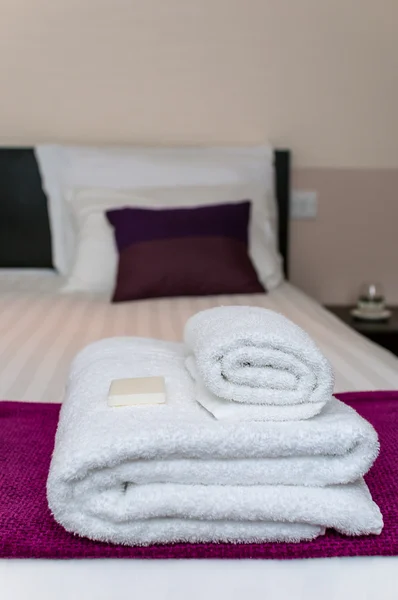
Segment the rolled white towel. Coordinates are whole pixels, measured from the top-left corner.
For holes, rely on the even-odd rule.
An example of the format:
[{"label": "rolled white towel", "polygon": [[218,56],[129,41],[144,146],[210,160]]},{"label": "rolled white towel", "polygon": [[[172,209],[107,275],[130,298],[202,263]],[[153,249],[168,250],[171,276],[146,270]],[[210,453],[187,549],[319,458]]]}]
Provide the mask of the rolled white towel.
[{"label": "rolled white towel", "polygon": [[194,358],[196,371],[206,388],[217,397],[237,403],[256,404],[285,407],[313,404],[314,406],[307,416],[312,416],[321,410],[333,393],[334,381],[333,372],[330,364],[307,333],[282,315],[263,308],[239,306],[213,308],[198,313],[187,321],[184,333],[184,339],[191,356],[187,361],[187,366],[193,372],[189,362]]},{"label": "rolled white towel", "polygon": [[[94,343],[81,352],[73,363],[61,412],[47,486],[48,503],[55,519],[69,531],[95,539],[131,544],[182,541],[259,541],[312,539],[329,527],[354,535],[379,532],[382,525],[380,513],[361,478],[374,461],[378,450],[377,436],[373,428],[350,408],[334,399],[323,412],[310,421],[295,423],[226,423],[215,420],[195,402],[193,382],[184,367],[185,353],[183,345],[135,338],[115,338]],[[160,375],[166,378],[167,404],[154,406],[109,407],[106,399],[112,379]]]},{"label": "rolled white towel", "polygon": [[212,393],[205,385],[197,370],[195,360],[193,356],[188,356],[185,363],[188,371],[195,382],[195,395],[197,402],[201,405],[218,420],[241,422],[246,421],[298,421],[308,419],[318,414],[325,405],[322,403],[306,403],[290,405],[254,404],[235,402],[221,398]]}]

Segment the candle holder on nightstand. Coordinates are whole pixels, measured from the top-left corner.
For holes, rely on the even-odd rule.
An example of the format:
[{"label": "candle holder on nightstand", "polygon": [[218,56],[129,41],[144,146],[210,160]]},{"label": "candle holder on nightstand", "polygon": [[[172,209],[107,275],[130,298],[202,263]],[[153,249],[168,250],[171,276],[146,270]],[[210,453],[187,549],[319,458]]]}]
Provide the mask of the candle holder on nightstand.
[{"label": "candle holder on nightstand", "polygon": [[357,306],[351,310],[351,315],[356,319],[363,321],[368,321],[372,322],[379,321],[385,321],[389,319],[392,314],[390,310],[386,308],[384,291],[380,283],[366,283],[361,286],[357,303]]}]

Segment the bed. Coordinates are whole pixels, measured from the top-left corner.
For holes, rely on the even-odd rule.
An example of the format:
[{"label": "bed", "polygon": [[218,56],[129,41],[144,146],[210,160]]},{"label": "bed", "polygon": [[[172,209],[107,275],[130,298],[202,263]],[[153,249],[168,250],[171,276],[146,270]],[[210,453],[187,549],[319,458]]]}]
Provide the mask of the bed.
[{"label": "bed", "polygon": [[82,295],[64,295],[57,293],[61,278],[52,271],[33,271],[28,273],[12,270],[0,273],[0,353],[1,357],[0,398],[11,400],[49,402],[60,402],[70,362],[76,353],[87,344],[103,337],[131,335],[175,341],[181,340],[183,327],[187,319],[196,312],[217,305],[242,304],[266,307],[281,312],[308,331],[331,361],[336,371],[336,391],[395,389],[398,385],[397,359],[393,355],[354,332],[321,306],[287,281],[266,295],[202,297],[148,300],[113,305],[101,298]]},{"label": "bed", "polygon": [[[197,311],[217,305],[246,304],[264,307],[279,311],[307,330],[330,360],[336,372],[336,391],[398,389],[398,361],[394,356],[354,332],[288,281],[289,266],[288,257],[289,174],[290,152],[280,151],[275,152],[275,185],[278,208],[277,238],[286,280],[266,294],[231,295],[152,299],[116,304],[101,294],[59,293],[65,280],[51,268],[51,243],[47,222],[46,199],[41,190],[39,173],[32,149],[3,149],[0,154],[0,170],[5,201],[0,202],[0,219],[3,229],[0,253],[0,274],[0,398],[23,402],[61,402],[70,361],[79,350],[90,342],[104,337],[124,335],[155,337],[167,340],[180,340],[185,320]],[[125,595],[127,589],[134,590],[135,597],[190,598],[218,597],[240,598],[244,592],[267,598],[346,598],[395,598],[398,579],[395,558],[344,558],[303,561],[237,561],[221,560],[179,561],[76,560],[64,561],[0,561],[1,598],[17,600],[29,597],[52,598],[90,597],[116,599]],[[34,257],[20,248],[27,242],[26,223],[37,219]],[[31,200],[29,210],[20,215],[28,188]],[[9,231],[6,244],[4,231]]]}]

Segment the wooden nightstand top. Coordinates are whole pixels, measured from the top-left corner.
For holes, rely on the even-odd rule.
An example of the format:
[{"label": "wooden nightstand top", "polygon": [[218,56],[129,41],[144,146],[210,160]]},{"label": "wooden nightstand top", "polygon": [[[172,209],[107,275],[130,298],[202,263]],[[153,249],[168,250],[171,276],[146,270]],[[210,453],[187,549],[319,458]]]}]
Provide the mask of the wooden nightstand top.
[{"label": "wooden nightstand top", "polygon": [[358,320],[351,316],[350,311],[354,306],[340,305],[327,305],[325,308],[341,319],[341,320],[354,329],[366,335],[379,334],[387,335],[392,334],[398,334],[398,307],[388,307],[392,312],[390,319],[386,321],[382,321],[370,322]]}]

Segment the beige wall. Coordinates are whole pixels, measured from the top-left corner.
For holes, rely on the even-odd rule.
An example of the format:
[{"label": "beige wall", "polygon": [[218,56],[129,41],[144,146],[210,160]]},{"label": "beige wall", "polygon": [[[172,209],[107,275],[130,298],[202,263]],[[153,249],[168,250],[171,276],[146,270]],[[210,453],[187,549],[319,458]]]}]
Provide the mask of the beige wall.
[{"label": "beige wall", "polygon": [[[396,237],[387,238],[383,226],[391,228],[398,217],[397,185],[398,151],[398,0],[175,0],[0,0],[0,142],[4,145],[58,140],[63,141],[144,143],[248,143],[269,140],[274,144],[289,146],[294,152],[298,186],[319,189],[320,211],[316,222],[292,224],[293,280],[323,300],[345,300],[360,279],[374,276],[375,271],[398,301],[393,262],[397,249]],[[375,209],[374,191],[382,184],[383,194],[376,199],[389,205],[376,215],[375,227],[363,216]],[[373,231],[376,255],[358,249]],[[347,222],[351,223],[350,236],[359,241],[356,250],[348,246]],[[380,169],[389,169],[386,181]]]},{"label": "beige wall", "polygon": [[398,304],[398,169],[318,169],[304,168],[294,172],[294,184],[297,188],[318,190],[318,215],[315,221],[293,221],[291,225],[291,280],[316,298],[327,303],[343,303],[355,301],[360,284],[368,281],[382,283],[389,302]]}]

